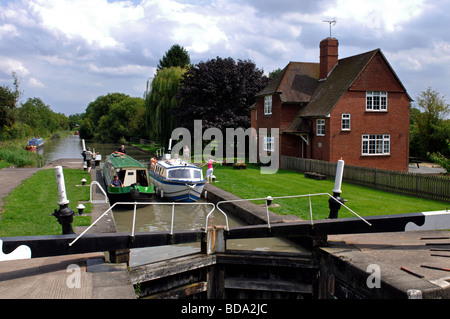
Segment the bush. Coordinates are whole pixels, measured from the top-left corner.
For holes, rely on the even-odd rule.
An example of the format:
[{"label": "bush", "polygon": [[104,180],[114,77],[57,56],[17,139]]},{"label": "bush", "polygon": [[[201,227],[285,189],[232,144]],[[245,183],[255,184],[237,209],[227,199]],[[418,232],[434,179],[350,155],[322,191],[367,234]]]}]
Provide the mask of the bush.
[{"label": "bush", "polygon": [[28,167],[33,166],[40,165],[42,160],[41,156],[37,154],[15,146],[2,146],[0,149],[0,158],[7,162],[11,163],[18,167]]}]

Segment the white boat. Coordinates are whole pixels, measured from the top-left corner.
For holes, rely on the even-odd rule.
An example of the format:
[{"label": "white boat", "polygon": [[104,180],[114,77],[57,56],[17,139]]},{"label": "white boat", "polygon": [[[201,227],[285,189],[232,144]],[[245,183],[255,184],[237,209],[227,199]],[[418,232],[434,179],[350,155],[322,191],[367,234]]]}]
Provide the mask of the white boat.
[{"label": "white boat", "polygon": [[149,171],[150,179],[154,186],[156,194],[163,198],[165,198],[173,201],[192,202],[198,201],[201,195],[205,182],[203,175],[202,169],[191,163],[183,161],[180,159],[167,159],[157,161],[151,165],[151,167]]}]

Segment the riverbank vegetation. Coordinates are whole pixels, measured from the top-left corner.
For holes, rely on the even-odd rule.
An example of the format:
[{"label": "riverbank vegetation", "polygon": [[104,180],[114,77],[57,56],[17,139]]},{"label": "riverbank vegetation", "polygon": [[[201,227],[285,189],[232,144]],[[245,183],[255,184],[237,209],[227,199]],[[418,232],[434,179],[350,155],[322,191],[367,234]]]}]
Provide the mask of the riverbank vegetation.
[{"label": "riverbank vegetation", "polygon": [[[280,170],[275,174],[260,174],[260,167],[252,164],[247,164],[247,168],[243,170],[234,169],[230,166],[215,165],[214,172],[217,181],[212,184],[244,199],[257,198],[263,198],[267,196],[278,197],[292,195],[299,195],[323,193],[331,194],[334,187],[334,180],[316,180],[305,178],[303,174],[287,170]],[[445,210],[448,205],[442,202],[429,200],[371,189],[366,187],[343,183],[341,196],[348,202],[344,203],[356,213],[361,216],[384,215],[420,212],[426,211]],[[310,215],[308,197],[291,199],[275,199],[269,210],[281,215],[295,215],[306,220],[310,220]],[[314,219],[323,219],[329,217],[328,196],[313,196],[311,200]],[[339,217],[355,217],[352,213],[343,207],[339,210]],[[253,203],[264,205],[264,200]]]},{"label": "riverbank vegetation", "polygon": [[45,104],[43,100],[39,98],[29,98],[23,103],[19,104],[19,100],[22,94],[19,87],[19,82],[15,73],[13,71],[13,89],[6,85],[0,86],[0,158],[3,162],[0,167],[13,165],[18,167],[35,166],[40,166],[42,161],[41,157],[35,153],[26,151],[25,148],[27,140],[39,136],[45,139],[55,134],[61,134],[60,132],[71,130],[75,128],[78,119],[77,115],[68,117],[63,114],[53,112],[49,105]]},{"label": "riverbank vegetation", "polygon": [[[60,235],[63,230],[55,217],[50,215],[54,212],[54,209],[59,209],[58,200],[58,193],[57,189],[54,169],[42,169],[37,172],[31,177],[25,180],[4,199],[3,211],[0,214],[0,236],[24,236],[47,235]],[[79,201],[89,201],[89,187],[76,185],[81,185],[81,179],[84,178],[88,181],[86,185],[90,185],[90,174],[82,170],[76,169],[64,169],[64,175],[67,197],[70,202],[69,207],[77,214],[77,206]],[[74,216],[73,229],[77,226],[85,226],[90,225],[91,219],[90,215],[85,215],[81,216]],[[85,203],[86,208],[84,213],[90,213],[92,209],[92,204]]]},{"label": "riverbank vegetation", "polygon": [[[4,164],[0,164],[0,168],[5,167],[13,166],[18,167],[40,167],[44,164],[43,161],[42,156],[35,152],[28,151],[25,149],[27,138],[16,138],[0,142],[0,159]],[[73,134],[73,131],[59,131],[46,135],[40,136],[45,140],[52,138],[63,138]]]}]

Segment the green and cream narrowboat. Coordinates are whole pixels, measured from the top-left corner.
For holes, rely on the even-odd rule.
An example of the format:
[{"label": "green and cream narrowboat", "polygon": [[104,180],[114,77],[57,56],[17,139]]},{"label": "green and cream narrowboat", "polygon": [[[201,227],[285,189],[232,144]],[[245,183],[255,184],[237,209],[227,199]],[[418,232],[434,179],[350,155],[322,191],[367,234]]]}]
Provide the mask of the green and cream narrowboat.
[{"label": "green and cream narrowboat", "polygon": [[[150,181],[147,167],[135,159],[122,153],[116,152],[106,157],[103,167],[103,177],[110,202],[114,203],[119,201],[123,202],[148,201],[153,199],[154,187]],[[122,187],[110,186],[115,174],[122,183]]]}]

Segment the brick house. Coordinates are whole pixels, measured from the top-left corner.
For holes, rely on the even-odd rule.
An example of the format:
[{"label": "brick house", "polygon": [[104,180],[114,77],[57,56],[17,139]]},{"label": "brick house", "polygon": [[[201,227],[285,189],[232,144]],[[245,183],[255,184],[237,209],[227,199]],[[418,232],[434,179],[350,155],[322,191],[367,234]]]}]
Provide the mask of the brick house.
[{"label": "brick house", "polygon": [[[320,63],[290,62],[256,97],[256,102],[251,108],[251,124],[253,128],[279,128],[279,139],[280,161],[282,155],[336,162],[342,158],[345,164],[403,171],[408,171],[409,151],[409,113],[411,98],[380,49],[341,59],[338,59],[338,40],[334,38],[326,38],[320,42]],[[259,136],[265,152],[272,148],[270,136]]]}]

